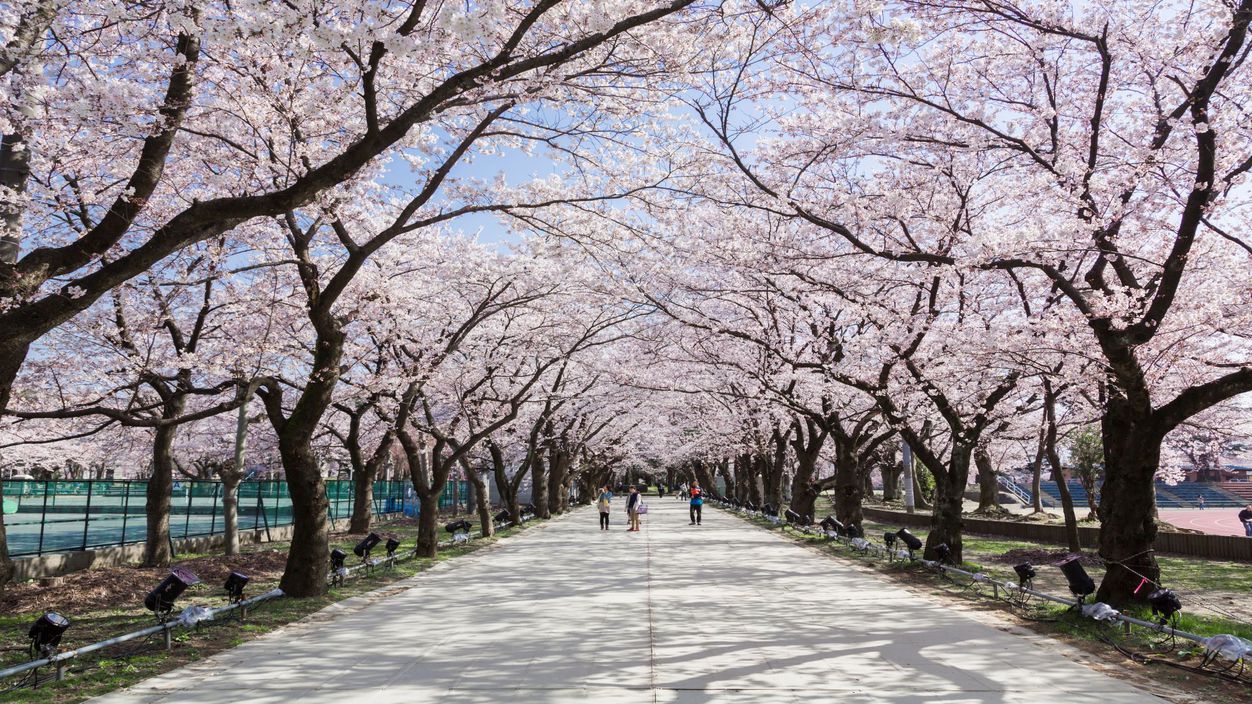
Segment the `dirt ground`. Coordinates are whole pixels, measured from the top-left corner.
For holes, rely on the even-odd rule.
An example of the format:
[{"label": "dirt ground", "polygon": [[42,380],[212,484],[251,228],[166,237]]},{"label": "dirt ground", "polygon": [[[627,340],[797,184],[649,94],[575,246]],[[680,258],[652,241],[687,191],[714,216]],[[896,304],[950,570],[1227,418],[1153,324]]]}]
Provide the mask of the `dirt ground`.
[{"label": "dirt ground", "polygon": [[[170,572],[169,568],[149,568],[127,565],[113,567],[89,569],[48,580],[37,580],[8,585],[0,595],[0,615],[34,614],[50,610],[68,614],[81,614],[138,604]],[[249,594],[256,593],[259,585],[277,582],[284,570],[287,548],[285,542],[260,545],[236,556],[208,555],[175,561],[171,566],[188,568],[199,577],[203,585],[198,589],[218,593],[230,571],[238,571],[250,577]],[[397,519],[376,527],[376,531],[384,536],[415,531],[417,523],[415,519]],[[354,542],[364,535],[341,532],[331,534],[331,542]]]},{"label": "dirt ground", "polygon": [[[0,614],[34,613],[50,610],[67,613],[84,613],[102,610],[118,605],[139,603],[169,572],[169,568],[145,568],[134,565],[86,570],[50,580],[33,581],[9,586],[0,597]],[[286,558],[285,551],[271,549],[234,556],[204,556],[176,562],[174,566],[189,568],[206,586],[222,585],[230,571],[241,571],[256,582],[276,580],[281,576]]]}]

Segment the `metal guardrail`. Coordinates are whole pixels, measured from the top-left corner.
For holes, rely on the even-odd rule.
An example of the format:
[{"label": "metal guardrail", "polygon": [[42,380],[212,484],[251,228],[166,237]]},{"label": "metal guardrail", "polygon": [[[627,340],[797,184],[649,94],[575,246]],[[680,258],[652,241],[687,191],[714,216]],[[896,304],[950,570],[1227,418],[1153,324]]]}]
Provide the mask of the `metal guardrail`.
[{"label": "metal guardrail", "polygon": [[284,595],[281,589],[276,589],[264,594],[239,602],[220,607],[207,609],[195,606],[187,607],[179,618],[119,636],[71,650],[59,652],[50,656],[0,670],[0,679],[20,674],[50,665],[56,667],[56,681],[64,679],[65,669],[71,660],[103,649],[164,632],[167,650],[172,647],[172,631],[176,628],[191,628],[201,622],[214,620],[219,616],[238,610],[245,614],[248,607],[266,601],[278,598]]},{"label": "metal guardrail", "polygon": [[1028,506],[1032,504],[1032,496],[1031,492],[1014,482],[1005,477],[997,475],[997,482],[1000,487],[1017,498],[1024,506]]}]

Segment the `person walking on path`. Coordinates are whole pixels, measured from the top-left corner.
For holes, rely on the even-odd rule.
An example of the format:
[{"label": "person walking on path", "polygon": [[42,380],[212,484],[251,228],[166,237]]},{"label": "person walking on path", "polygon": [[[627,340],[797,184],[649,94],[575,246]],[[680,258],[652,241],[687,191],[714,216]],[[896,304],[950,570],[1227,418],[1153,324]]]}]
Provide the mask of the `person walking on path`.
[{"label": "person walking on path", "polygon": [[626,532],[638,532],[640,528],[638,509],[641,500],[641,496],[636,487],[631,484],[629,491],[626,507],[630,526]]},{"label": "person walking on path", "polygon": [[1205,510],[1205,498],[1203,495],[1199,495],[1197,499],[1198,505],[1199,510]]},{"label": "person walking on path", "polygon": [[1243,510],[1239,512],[1238,517],[1242,523],[1247,537],[1252,537],[1252,504],[1248,504]]},{"label": "person walking on path", "polygon": [[611,500],[614,496],[607,486],[603,486],[597,499],[597,506],[600,518],[600,528],[603,530],[609,530],[609,518],[611,507]]},{"label": "person walking on path", "polygon": [[703,493],[698,483],[693,482],[690,489],[690,513],[691,525],[700,525],[702,518]]}]

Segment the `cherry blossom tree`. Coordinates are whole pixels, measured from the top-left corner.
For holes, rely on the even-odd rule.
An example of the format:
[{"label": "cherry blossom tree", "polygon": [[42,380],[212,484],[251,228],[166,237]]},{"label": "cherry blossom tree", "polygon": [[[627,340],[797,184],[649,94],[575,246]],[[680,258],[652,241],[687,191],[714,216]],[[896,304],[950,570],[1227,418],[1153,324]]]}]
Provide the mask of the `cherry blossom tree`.
[{"label": "cherry blossom tree", "polygon": [[170,558],[169,519],[172,484],[176,473],[209,480],[225,456],[202,455],[192,460],[205,471],[190,473],[174,452],[178,434],[184,426],[236,408],[246,401],[256,378],[266,369],[276,336],[276,309],[266,292],[273,292],[272,271],[251,272],[246,282],[234,281],[222,265],[230,256],[218,243],[194,248],[113,292],[108,300],[78,316],[37,343],[37,357],[18,380],[9,414],[21,419],[98,418],[115,425],[152,428],[151,472],[147,476],[145,566],[169,565]]},{"label": "cherry blossom tree", "polygon": [[[1134,591],[1144,577],[1156,581],[1152,481],[1158,470],[1162,437],[1192,415],[1252,388],[1243,321],[1248,282],[1231,274],[1246,268],[1246,182],[1252,148],[1240,97],[1250,89],[1244,63],[1252,6],[1248,2],[1055,4],[957,0],[796,7],[787,32],[770,33],[762,22],[746,44],[727,48],[741,55],[716,67],[694,105],[728,160],[755,192],[752,205],[811,223],[867,256],[897,263],[901,272],[933,266],[1002,272],[1036,301],[1055,293],[1081,317],[1087,338],[1099,350],[1105,391],[1101,415],[1106,471],[1101,500],[1101,554],[1110,565],[1097,598],[1118,605],[1144,597]],[[956,227],[928,232],[899,214],[941,182],[952,182],[971,207]],[[749,119],[758,125],[751,145],[738,137]],[[1179,27],[1179,33],[1142,31],[1148,27]]]},{"label": "cherry blossom tree", "polygon": [[[312,4],[253,2],[136,5],[101,1],[87,4],[33,3],[24,12],[3,14],[5,106],[0,125],[4,140],[4,256],[0,266],[0,408],[8,407],[13,383],[34,342],[117,287],[185,246],[221,235],[258,218],[288,218],[304,233],[318,216],[302,221],[293,214],[343,183],[378,176],[383,154],[398,153],[413,171],[426,174],[427,189],[414,195],[399,227],[412,226],[411,215],[434,196],[448,169],[491,124],[519,103],[535,105],[555,96],[612,94],[614,87],[640,86],[663,47],[681,48],[701,31],[698,23],[662,22],[693,2],[574,4],[551,1],[462,5],[350,0]],[[294,559],[283,586],[295,596],[321,592],[321,567],[305,574]],[[301,564],[321,564],[324,538],[298,521],[295,543],[316,548],[297,557]],[[399,231],[348,244],[350,271]],[[296,503],[317,510],[318,485],[294,484]],[[328,311],[351,274],[320,291]],[[523,118],[507,136],[524,142],[533,132]],[[312,427],[321,412],[299,411],[297,425]],[[443,134],[463,143],[445,151]]]}]

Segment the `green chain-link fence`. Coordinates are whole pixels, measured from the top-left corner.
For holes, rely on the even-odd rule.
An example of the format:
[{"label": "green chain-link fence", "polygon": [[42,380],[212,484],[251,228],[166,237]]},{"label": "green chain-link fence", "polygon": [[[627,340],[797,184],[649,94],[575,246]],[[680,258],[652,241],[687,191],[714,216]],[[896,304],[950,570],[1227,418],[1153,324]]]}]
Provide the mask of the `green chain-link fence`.
[{"label": "green chain-link fence", "polygon": [[[5,523],[10,554],[16,556],[72,551],[142,542],[146,539],[146,481],[51,481],[7,480],[3,482]],[[223,533],[222,484],[215,481],[178,481],[173,486],[170,522],[171,540]],[[238,530],[262,530],[292,523],[291,502],[285,480],[240,483],[238,490]],[[374,513],[413,513],[416,503],[407,481],[378,481],[374,487]],[[354,501],[352,480],[327,480],[328,515],[335,520],[351,517]],[[450,506],[456,497],[465,502],[465,487],[450,482],[441,501],[441,509]]]}]

